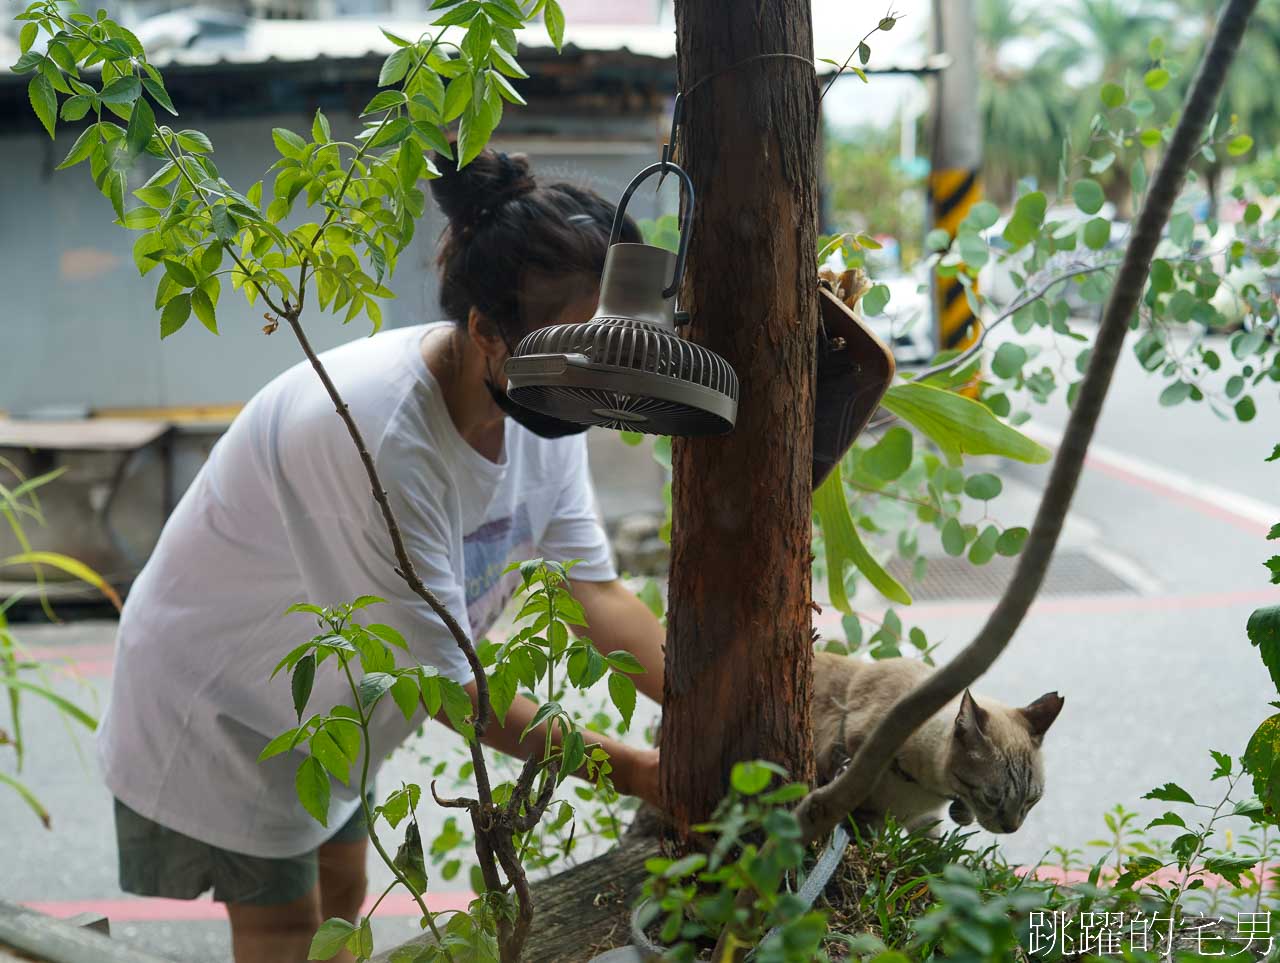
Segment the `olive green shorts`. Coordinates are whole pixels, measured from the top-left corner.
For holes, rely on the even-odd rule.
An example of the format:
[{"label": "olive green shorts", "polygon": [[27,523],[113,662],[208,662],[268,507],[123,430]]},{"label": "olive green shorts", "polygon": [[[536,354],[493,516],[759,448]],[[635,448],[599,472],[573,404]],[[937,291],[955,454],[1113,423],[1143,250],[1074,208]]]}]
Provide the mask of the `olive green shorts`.
[{"label": "olive green shorts", "polygon": [[[119,859],[119,879],[122,890],[139,896],[193,899],[212,889],[215,902],[258,905],[279,905],[300,899],[313,889],[319,880],[318,849],[285,859],[256,857],[216,847],[167,828],[131,810],[117,799],[114,806]],[[363,807],[330,838],[328,842],[356,842],[367,835]]]}]

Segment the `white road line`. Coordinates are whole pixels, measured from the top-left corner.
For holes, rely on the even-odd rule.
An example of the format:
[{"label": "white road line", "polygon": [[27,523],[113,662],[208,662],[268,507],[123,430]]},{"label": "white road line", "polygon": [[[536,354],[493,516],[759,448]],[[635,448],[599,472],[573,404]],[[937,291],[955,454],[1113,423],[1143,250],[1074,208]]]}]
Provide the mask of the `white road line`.
[{"label": "white road line", "polygon": [[[1146,460],[1095,443],[1090,445],[1088,459],[1101,467],[1115,469],[1204,504],[1218,512],[1225,512],[1266,529],[1280,521],[1280,505],[1271,504],[1193,477]],[[1056,448],[1062,437],[1062,431],[1045,425],[1027,422],[1018,429],[1041,443]]]}]

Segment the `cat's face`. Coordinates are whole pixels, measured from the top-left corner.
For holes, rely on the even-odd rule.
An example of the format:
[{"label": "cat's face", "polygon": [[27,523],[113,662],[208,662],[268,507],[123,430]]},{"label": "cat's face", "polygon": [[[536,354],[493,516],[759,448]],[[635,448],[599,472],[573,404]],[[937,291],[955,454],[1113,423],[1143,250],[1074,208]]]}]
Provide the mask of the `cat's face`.
[{"label": "cat's face", "polygon": [[1048,693],[1026,707],[1011,710],[1002,708],[982,709],[966,690],[955,720],[952,743],[948,756],[948,771],[954,792],[969,808],[983,828],[994,833],[1011,833],[1018,829],[1043,792],[1044,782],[1040,748],[1044,734],[1060,712],[1064,701],[1057,693]]}]

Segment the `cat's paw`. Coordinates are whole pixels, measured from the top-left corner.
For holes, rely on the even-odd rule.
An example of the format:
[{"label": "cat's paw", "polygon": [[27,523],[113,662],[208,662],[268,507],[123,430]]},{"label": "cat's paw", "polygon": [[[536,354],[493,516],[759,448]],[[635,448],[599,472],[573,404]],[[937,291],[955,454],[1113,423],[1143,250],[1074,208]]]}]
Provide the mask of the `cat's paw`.
[{"label": "cat's paw", "polygon": [[964,801],[957,799],[951,802],[949,809],[949,815],[953,822],[961,826],[967,826],[973,823],[975,818],[972,812]]}]

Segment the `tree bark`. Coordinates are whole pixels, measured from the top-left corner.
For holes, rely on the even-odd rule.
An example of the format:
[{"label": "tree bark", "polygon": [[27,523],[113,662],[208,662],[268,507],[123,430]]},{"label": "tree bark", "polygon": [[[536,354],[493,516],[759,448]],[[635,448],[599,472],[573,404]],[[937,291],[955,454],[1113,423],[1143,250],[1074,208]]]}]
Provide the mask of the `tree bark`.
[{"label": "tree bark", "polygon": [[722,355],[736,369],[741,385],[736,429],[719,438],[676,440],[673,453],[673,534],[662,752],[662,788],[677,832],[708,817],[727,790],[729,771],[735,761],[760,758],[782,764],[796,780],[811,780],[813,763],[809,721],[812,655],[810,637],[811,459],[817,302],[816,271],[818,89],[814,70],[811,13],[809,0],[773,0],[748,5],[728,0],[678,0],[676,7],[678,65],[685,106],[678,153],[697,190],[683,300],[693,319],[687,335]]}]

